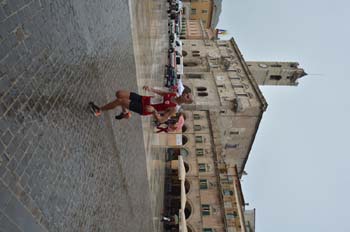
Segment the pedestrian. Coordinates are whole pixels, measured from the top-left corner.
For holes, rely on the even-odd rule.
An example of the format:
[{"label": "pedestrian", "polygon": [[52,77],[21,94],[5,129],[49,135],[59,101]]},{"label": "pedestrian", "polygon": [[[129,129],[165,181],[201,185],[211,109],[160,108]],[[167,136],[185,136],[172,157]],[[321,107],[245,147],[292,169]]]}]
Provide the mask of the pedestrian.
[{"label": "pedestrian", "polygon": [[161,222],[164,222],[170,225],[178,225],[179,223],[179,216],[176,214],[172,215],[174,216],[167,217],[163,216],[161,220]]},{"label": "pedestrian", "polygon": [[[175,113],[177,114],[166,121],[167,122],[162,123],[158,123],[157,126],[158,131],[156,133],[164,132],[168,133],[169,132],[181,132],[181,131],[184,126],[186,115],[182,112]],[[165,126],[165,127],[161,125],[164,124]]]},{"label": "pedestrian", "polygon": [[136,93],[125,90],[120,90],[116,92],[116,98],[114,101],[110,102],[105,105],[100,107],[91,102],[89,104],[91,110],[95,116],[99,116],[105,111],[111,110],[119,106],[122,108],[122,112],[114,117],[118,120],[123,119],[127,119],[131,117],[131,111],[135,112],[143,116],[149,115],[153,115],[157,122],[161,123],[167,121],[169,117],[175,114],[179,109],[181,104],[189,104],[193,102],[193,97],[191,91],[188,87],[183,91],[181,95],[173,92],[167,92],[155,89],[148,86],[144,86],[143,89],[147,91],[152,92],[156,94],[155,96],[142,96]]}]

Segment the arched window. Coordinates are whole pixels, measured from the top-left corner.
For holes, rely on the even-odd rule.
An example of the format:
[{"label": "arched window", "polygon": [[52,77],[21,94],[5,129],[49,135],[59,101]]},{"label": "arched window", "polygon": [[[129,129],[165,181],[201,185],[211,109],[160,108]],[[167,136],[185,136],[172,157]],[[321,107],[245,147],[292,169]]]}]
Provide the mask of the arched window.
[{"label": "arched window", "polygon": [[188,142],[188,138],[184,135],[182,137],[182,145],[184,145]]},{"label": "arched window", "polygon": [[189,153],[187,149],[183,148],[181,148],[180,151],[180,155],[182,155],[184,157],[188,156],[188,152]]}]

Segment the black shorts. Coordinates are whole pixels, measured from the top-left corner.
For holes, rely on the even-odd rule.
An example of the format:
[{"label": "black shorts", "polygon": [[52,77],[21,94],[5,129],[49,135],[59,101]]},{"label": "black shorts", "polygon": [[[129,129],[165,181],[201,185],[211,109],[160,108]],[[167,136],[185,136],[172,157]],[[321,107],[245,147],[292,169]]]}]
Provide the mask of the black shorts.
[{"label": "black shorts", "polygon": [[142,115],[143,111],[142,96],[141,96],[136,93],[132,92],[130,94],[129,100],[130,98],[129,109],[130,110],[139,114]]}]

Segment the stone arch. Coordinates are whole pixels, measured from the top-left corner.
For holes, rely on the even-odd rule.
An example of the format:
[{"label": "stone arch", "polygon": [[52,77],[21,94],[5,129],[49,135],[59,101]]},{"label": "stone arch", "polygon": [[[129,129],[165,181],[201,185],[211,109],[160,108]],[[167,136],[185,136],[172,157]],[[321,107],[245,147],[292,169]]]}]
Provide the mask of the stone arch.
[{"label": "stone arch", "polygon": [[187,136],[183,135],[182,136],[182,145],[185,145],[188,141],[188,140]]},{"label": "stone arch", "polygon": [[190,168],[188,163],[184,161],[184,164],[186,173],[188,173]]},{"label": "stone arch", "polygon": [[185,219],[188,219],[192,214],[192,210],[193,208],[191,202],[190,203],[187,199],[186,205],[184,211],[185,215]]},{"label": "stone arch", "polygon": [[180,148],[180,155],[182,155],[184,157],[188,156],[189,152],[188,149],[184,148]]}]

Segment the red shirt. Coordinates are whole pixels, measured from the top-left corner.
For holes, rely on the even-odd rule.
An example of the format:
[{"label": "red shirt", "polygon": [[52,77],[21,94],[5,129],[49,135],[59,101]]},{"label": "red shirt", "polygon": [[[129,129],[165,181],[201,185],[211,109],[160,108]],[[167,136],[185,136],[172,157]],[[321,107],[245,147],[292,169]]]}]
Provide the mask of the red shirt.
[{"label": "red shirt", "polygon": [[166,111],[167,109],[172,108],[177,106],[178,105],[170,100],[178,95],[175,93],[168,93],[162,96],[144,96],[142,97],[143,113],[142,115],[148,115],[152,113],[146,111],[145,106],[149,105],[154,107],[157,111],[162,112]]}]

